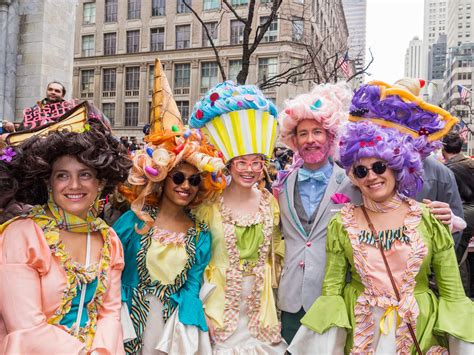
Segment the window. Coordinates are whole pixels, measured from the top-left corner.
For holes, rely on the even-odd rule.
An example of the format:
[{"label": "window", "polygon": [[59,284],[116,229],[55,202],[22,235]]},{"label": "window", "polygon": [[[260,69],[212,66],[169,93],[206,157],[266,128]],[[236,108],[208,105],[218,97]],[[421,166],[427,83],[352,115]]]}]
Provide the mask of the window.
[{"label": "window", "polygon": [[192,6],[192,0],[177,0],[177,13],[190,13],[191,11],[185,4],[184,2],[186,1],[186,4],[190,6]]},{"label": "window", "polygon": [[141,0],[128,0],[127,15],[127,19],[131,20],[135,19],[139,19],[141,15]]},{"label": "window", "polygon": [[[190,65],[189,63],[187,64],[176,64],[175,66],[174,85],[174,90],[175,94],[187,94],[189,93],[190,81]],[[183,90],[183,88],[185,88],[188,90]]]},{"label": "window", "polygon": [[87,35],[82,37],[82,56],[85,57],[93,56],[95,47],[94,35]]},{"label": "window", "polygon": [[177,106],[182,118],[184,122],[182,122],[186,125],[189,117],[189,101],[176,101]]},{"label": "window", "polygon": [[[128,67],[126,68],[125,77],[125,89],[126,91],[125,96],[138,96],[139,85],[140,69],[139,67]],[[136,93],[132,92],[134,91],[138,91]]]},{"label": "window", "polygon": [[116,34],[115,32],[113,33],[105,33],[104,36],[104,55],[112,55],[116,54]]},{"label": "window", "polygon": [[165,16],[166,2],[166,0],[152,0],[152,16]]},{"label": "window", "polygon": [[242,60],[229,60],[229,67],[228,76],[228,80],[231,80],[235,82],[237,81],[237,76],[241,69],[242,65]]},{"label": "window", "polygon": [[179,25],[181,26],[176,26],[176,49],[181,49],[190,48],[190,34],[191,26],[189,25]]},{"label": "window", "polygon": [[200,90],[201,94],[205,93],[211,88],[218,83],[218,67],[216,62],[203,62],[205,63],[201,63],[201,81]]},{"label": "window", "polygon": [[114,126],[115,124],[115,103],[103,103],[102,106],[102,111],[105,116],[109,119],[111,126]]},{"label": "window", "polygon": [[129,53],[135,53],[139,52],[139,47],[140,31],[138,30],[134,30],[130,31],[127,31],[126,46],[126,52]]},{"label": "window", "polygon": [[[116,69],[114,68],[108,68],[103,70],[103,96],[106,96],[110,96],[110,92],[113,92],[113,96],[115,96],[116,84]],[[109,94],[105,95],[105,92],[109,92],[107,93]]]},{"label": "window", "polygon": [[[262,42],[272,42],[277,40],[278,30],[278,22],[276,18],[271,22],[271,23],[267,31],[262,39]],[[267,16],[263,16],[261,17],[260,18],[260,25],[262,25],[267,22],[269,17]]]},{"label": "window", "polygon": [[154,82],[154,65],[150,65],[149,67],[148,78],[148,91],[151,96],[153,94]]},{"label": "window", "polygon": [[231,5],[234,6],[241,6],[246,5],[248,4],[248,0],[231,0]]},{"label": "window", "polygon": [[95,24],[96,8],[96,4],[94,3],[84,3],[83,10],[83,24]]},{"label": "window", "polygon": [[231,20],[231,32],[230,30],[231,36],[230,41],[232,45],[240,44],[243,42],[243,38],[244,24],[238,20]]},{"label": "window", "polygon": [[117,0],[105,0],[105,22],[117,22],[117,8],[118,10]]},{"label": "window", "polygon": [[160,27],[162,28],[154,28],[150,30],[150,51],[163,51],[164,47],[164,28]]},{"label": "window", "polygon": [[92,69],[88,70],[82,70],[81,73],[81,93],[93,93],[94,79],[94,71],[95,70]]},{"label": "window", "polygon": [[258,80],[259,82],[263,82],[271,78],[277,74],[277,59],[278,58],[275,57],[271,58],[259,58],[258,63]]},{"label": "window", "polygon": [[219,9],[220,5],[220,1],[218,0],[204,0],[203,6],[203,10],[212,10]]},{"label": "window", "polygon": [[304,30],[303,18],[299,17],[293,17],[292,22],[292,40],[298,42],[300,42],[302,40],[303,36],[303,28]]},{"label": "window", "polygon": [[[214,44],[214,45],[218,45],[218,37],[217,22],[210,22],[205,24],[207,29],[208,29],[209,33],[213,40]],[[207,34],[204,28],[203,27],[202,36],[202,45],[203,47],[207,47],[211,46],[211,44]]]},{"label": "window", "polygon": [[138,126],[138,109],[139,105],[138,102],[126,102],[125,105],[125,126],[132,127],[134,127]]},{"label": "window", "polygon": [[292,57],[291,60],[291,68],[295,68],[293,70],[295,74],[298,73],[298,74],[292,77],[291,80],[293,83],[294,84],[295,84],[300,81],[302,77],[303,69],[304,68],[300,67],[303,63],[303,59],[299,58],[296,58]]}]

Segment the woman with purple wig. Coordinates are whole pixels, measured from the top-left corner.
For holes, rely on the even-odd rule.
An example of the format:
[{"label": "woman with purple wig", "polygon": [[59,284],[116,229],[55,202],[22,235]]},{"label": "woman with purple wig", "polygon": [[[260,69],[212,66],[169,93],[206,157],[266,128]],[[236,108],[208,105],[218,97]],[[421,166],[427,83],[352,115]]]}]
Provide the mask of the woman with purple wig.
[{"label": "woman with purple wig", "polygon": [[[340,161],[353,183],[361,191],[363,202],[361,206],[346,204],[330,223],[328,228],[326,249],[327,253],[326,272],[321,295],[302,319],[302,324],[289,349],[292,354],[339,354],[346,353],[369,354],[441,354],[472,353],[474,349],[473,304],[465,295],[462,287],[451,235],[446,227],[433,217],[427,206],[417,202],[411,198],[422,188],[422,158],[438,147],[437,141],[457,122],[448,112],[424,102],[400,85],[391,86],[381,82],[371,82],[358,90],[353,97],[349,121],[340,140]],[[428,288],[428,276],[433,270],[439,289],[439,298]],[[347,282],[346,273],[349,269],[352,278]],[[413,81],[405,80],[411,85]]]}]

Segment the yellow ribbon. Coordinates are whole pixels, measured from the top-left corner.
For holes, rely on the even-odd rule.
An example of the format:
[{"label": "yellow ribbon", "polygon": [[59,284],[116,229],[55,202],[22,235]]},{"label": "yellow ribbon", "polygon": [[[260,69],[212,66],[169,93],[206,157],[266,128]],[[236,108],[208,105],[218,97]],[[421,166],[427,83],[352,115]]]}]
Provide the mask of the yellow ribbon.
[{"label": "yellow ribbon", "polygon": [[[389,335],[388,334],[392,328],[393,322],[393,318],[392,313],[395,312],[397,317],[396,326],[397,327],[401,324],[401,319],[398,313],[398,307],[396,306],[391,306],[389,307],[388,307],[380,320],[379,325],[381,333],[385,335]],[[388,316],[388,329],[385,329],[385,321]]]}]

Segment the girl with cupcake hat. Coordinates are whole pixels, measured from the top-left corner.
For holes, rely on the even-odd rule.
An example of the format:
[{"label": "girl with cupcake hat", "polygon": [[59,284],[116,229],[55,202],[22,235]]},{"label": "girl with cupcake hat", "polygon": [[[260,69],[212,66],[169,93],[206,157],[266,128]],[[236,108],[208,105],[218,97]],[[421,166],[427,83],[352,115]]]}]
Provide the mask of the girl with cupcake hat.
[{"label": "girl with cupcake hat", "polygon": [[261,186],[266,161],[272,154],[276,138],[277,120],[277,110],[274,104],[263,95],[257,87],[249,85],[237,85],[230,81],[215,85],[195,106],[190,119],[190,126],[200,129],[216,147],[220,149],[227,162],[228,179],[229,183],[217,202],[203,204],[196,209],[196,215],[208,223],[212,236],[212,256],[205,273],[205,280],[216,287],[204,303],[215,354],[253,354],[257,353],[285,354],[287,344],[281,339],[279,321],[272,287],[276,287],[278,268],[284,253],[284,247],[278,227],[279,221],[279,208],[273,196]]},{"label": "girl with cupcake hat", "polygon": [[209,261],[211,253],[211,236],[207,225],[190,213],[190,208],[210,199],[225,187],[225,181],[220,171],[225,165],[218,151],[208,143],[199,131],[183,127],[180,115],[165,76],[161,70],[161,65],[158,60],[155,66],[155,84],[153,100],[153,117],[150,134],[145,137],[146,148],[133,156],[133,165],[127,183],[119,189],[131,204],[131,209],[118,219],[114,227],[124,247],[125,266],[122,278],[122,322],[124,329],[125,350],[129,354],[208,354],[211,350],[203,307],[199,296],[202,284],[203,272]]},{"label": "girl with cupcake hat", "polygon": [[[453,239],[446,225],[441,224],[431,213],[429,207],[412,199],[422,187],[422,158],[439,146],[438,140],[446,134],[457,121],[447,111],[424,102],[400,84],[392,86],[376,81],[360,87],[355,93],[350,110],[349,123],[344,127],[340,142],[340,161],[353,183],[361,191],[363,203],[359,206],[349,203],[329,222],[326,246],[326,272],[320,296],[301,320],[302,325],[288,349],[294,354],[339,354],[346,353],[363,354],[448,354],[466,354],[474,351],[474,333],[472,325],[474,304],[464,295],[455,254]],[[439,292],[439,298],[429,289],[428,278],[432,270],[435,274]],[[352,272],[348,282],[346,272]]]}]

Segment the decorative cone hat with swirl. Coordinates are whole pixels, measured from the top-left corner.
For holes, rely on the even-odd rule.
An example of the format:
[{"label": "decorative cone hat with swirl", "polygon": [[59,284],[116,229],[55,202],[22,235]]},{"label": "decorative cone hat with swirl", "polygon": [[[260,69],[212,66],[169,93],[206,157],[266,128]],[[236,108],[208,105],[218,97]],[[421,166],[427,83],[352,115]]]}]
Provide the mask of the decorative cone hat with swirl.
[{"label": "decorative cone hat with swirl", "polygon": [[198,130],[186,128],[183,124],[177,105],[171,94],[171,89],[159,59],[155,60],[154,75],[154,87],[152,101],[153,105],[150,120],[150,134],[145,137],[146,147],[143,152],[136,154],[133,158],[133,166],[128,179],[129,187],[124,186],[121,190],[130,202],[132,210],[145,222],[149,229],[153,224],[153,220],[144,209],[145,204],[155,205],[158,201],[161,190],[161,183],[172,169],[183,162],[193,165],[202,173],[202,181],[198,195],[192,204],[194,205],[215,196],[225,188],[225,182],[221,170],[225,167],[222,153],[213,147]]}]

